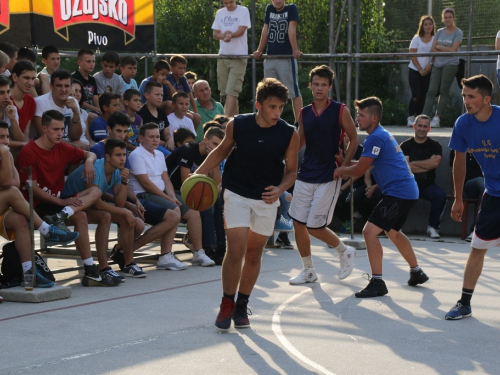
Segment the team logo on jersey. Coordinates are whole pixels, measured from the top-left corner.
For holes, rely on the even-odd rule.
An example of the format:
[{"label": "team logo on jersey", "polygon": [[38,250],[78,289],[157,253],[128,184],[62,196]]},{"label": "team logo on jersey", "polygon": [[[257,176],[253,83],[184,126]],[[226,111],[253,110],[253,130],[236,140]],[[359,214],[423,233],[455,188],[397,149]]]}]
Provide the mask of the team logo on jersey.
[{"label": "team logo on jersey", "polygon": [[379,155],[380,151],[380,148],[376,146],[373,146],[372,153],[374,155]]}]

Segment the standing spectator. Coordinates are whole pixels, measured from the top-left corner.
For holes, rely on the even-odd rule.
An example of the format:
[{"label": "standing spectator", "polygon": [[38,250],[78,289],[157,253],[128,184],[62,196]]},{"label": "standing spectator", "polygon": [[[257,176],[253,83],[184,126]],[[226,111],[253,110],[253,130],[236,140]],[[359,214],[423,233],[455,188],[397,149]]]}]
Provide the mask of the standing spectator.
[{"label": "standing spectator", "polygon": [[[444,57],[438,56],[435,59],[430,79],[429,88],[427,92],[423,113],[432,118],[431,127],[440,127],[440,117],[443,113],[450,98],[450,88],[452,83],[455,79],[459,66],[459,60],[458,56],[448,56]],[[442,13],[442,20],[445,25],[445,27],[438,30],[435,36],[431,52],[456,52],[460,46],[463,38],[463,34],[461,30],[455,26],[455,11],[451,8],[445,8]],[[436,98],[439,92],[439,96],[437,108],[434,116],[432,110]]]},{"label": "standing spectator", "polygon": [[13,68],[11,77],[13,84],[11,91],[11,99],[17,110],[19,117],[19,127],[24,135],[24,141],[28,141],[30,132],[30,125],[35,113],[36,107],[35,99],[29,94],[34,86],[34,83],[36,75],[36,70],[31,63],[24,61],[19,61]]},{"label": "standing spectator", "polygon": [[51,89],[50,87],[51,77],[52,73],[58,69],[60,65],[60,54],[58,48],[52,45],[48,45],[50,46],[45,46],[42,50],[42,62],[46,66],[38,73],[38,77],[40,84],[40,89],[39,91],[41,95],[48,93]]},{"label": "standing spectator", "polygon": [[84,85],[84,97],[83,108],[88,111],[92,111],[97,114],[101,114],[99,107],[98,100],[100,92],[99,92],[95,78],[91,74],[95,67],[95,52],[89,49],[81,49],[78,53],[77,58],[78,70],[73,73],[71,77],[78,79]]},{"label": "standing spectator", "polygon": [[[236,4],[236,0],[223,0],[224,7],[218,10],[212,25],[214,39],[219,40],[220,44],[219,55],[237,55],[248,56],[247,29],[251,27],[250,17],[248,8]],[[247,63],[247,58],[242,58],[238,59],[217,59],[217,69],[218,87],[222,98],[225,98],[225,111],[226,115],[232,117],[239,113],[238,96],[242,90]]]},{"label": "standing spectator", "polygon": [[440,238],[438,231],[441,222],[441,218],[446,204],[446,193],[435,183],[436,171],[442,159],[442,146],[436,141],[427,136],[430,129],[430,118],[425,115],[420,115],[416,118],[414,127],[415,131],[415,136],[401,143],[400,146],[414,176],[419,190],[419,198],[427,200],[431,202],[431,206],[427,231],[428,235],[435,240]]},{"label": "standing spectator", "polygon": [[[409,83],[412,95],[410,100],[408,112],[409,114],[407,121],[407,126],[413,126],[415,122],[415,117],[421,114],[424,106],[427,92],[429,87],[430,77],[433,61],[432,57],[427,56],[421,57],[412,57],[409,66]],[[425,15],[421,17],[418,29],[410,44],[410,53],[419,53],[430,52],[434,41],[435,27],[435,23],[432,16]]]},{"label": "standing spectator", "polygon": [[126,56],[121,59],[120,64],[121,78],[123,82],[124,88],[124,92],[129,89],[133,89],[138,90],[138,86],[136,80],[134,79],[137,73],[137,61],[134,57],[130,56]]},{"label": "standing spectator", "polygon": [[289,90],[289,100],[291,98],[295,122],[299,121],[299,112],[303,104],[299,88],[297,58],[301,58],[302,54],[298,49],[296,37],[296,31],[299,20],[298,8],[295,4],[285,4],[285,0],[271,0],[273,4],[268,4],[266,10],[264,24],[258,49],[253,53],[256,60],[262,56],[266,43],[268,47],[267,55],[293,55],[292,58],[269,59],[264,61],[264,78],[270,77],[277,78],[287,86]]},{"label": "standing spectator", "polygon": [[119,56],[116,52],[110,51],[102,55],[101,64],[102,70],[98,72],[93,76],[96,81],[99,94],[106,93],[110,93],[114,94],[123,95],[124,91],[124,83],[118,74],[115,73],[119,66],[120,62]]},{"label": "standing spectator", "polygon": [[[209,121],[213,120],[216,115],[224,115],[224,109],[221,103],[215,101],[211,96],[211,90],[210,86],[208,82],[204,80],[198,80],[193,86],[193,91],[196,97],[195,102],[198,109],[199,114],[201,117],[201,124],[203,125]],[[203,126],[198,126],[196,133],[196,142],[203,140],[204,136]]]}]

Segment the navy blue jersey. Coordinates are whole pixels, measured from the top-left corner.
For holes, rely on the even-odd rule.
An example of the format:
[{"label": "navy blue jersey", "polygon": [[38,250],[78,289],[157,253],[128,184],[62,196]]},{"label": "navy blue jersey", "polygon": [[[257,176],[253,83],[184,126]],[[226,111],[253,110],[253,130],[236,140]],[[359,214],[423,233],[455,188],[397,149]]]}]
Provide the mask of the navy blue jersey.
[{"label": "navy blue jersey", "polygon": [[262,128],[256,123],[255,114],[246,114],[235,117],[233,127],[233,137],[236,145],[225,165],[222,181],[223,187],[228,189],[237,194],[247,198],[261,200],[266,187],[279,185],[283,178],[285,166],[283,162],[285,155],[295,128],[280,118],[276,125],[266,128]]},{"label": "navy blue jersey", "polygon": [[343,109],[344,105],[333,100],[329,99],[327,106],[319,114],[312,104],[305,107],[301,110],[301,118],[306,144],[306,148],[300,170],[299,169],[298,180],[310,183],[324,183],[333,181],[333,175],[338,163],[335,156],[343,154],[341,147],[344,135],[344,131],[341,124]]},{"label": "navy blue jersey", "polygon": [[292,55],[293,52],[288,33],[289,26],[289,22],[294,21],[299,22],[298,10],[295,4],[286,4],[283,10],[279,11],[271,4],[269,4],[266,9],[265,18],[264,23],[268,25],[268,34],[267,53],[270,55]]}]

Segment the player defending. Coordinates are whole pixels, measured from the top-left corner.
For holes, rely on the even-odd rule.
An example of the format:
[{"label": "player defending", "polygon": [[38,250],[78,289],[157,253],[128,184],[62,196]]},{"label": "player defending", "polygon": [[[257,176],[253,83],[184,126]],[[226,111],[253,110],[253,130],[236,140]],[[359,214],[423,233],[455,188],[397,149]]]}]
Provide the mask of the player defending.
[{"label": "player defending", "polygon": [[333,70],[325,65],[313,68],[309,74],[310,82],[309,86],[313,95],[313,103],[301,109],[299,120],[300,149],[305,145],[307,146],[295,186],[289,216],[293,219],[296,243],[303,263],[303,270],[296,276],[290,279],[289,283],[293,285],[315,282],[317,277],[312,260],[310,234],[336,249],[339,254],[341,266],[339,273],[339,279],[345,279],[352,272],[356,249],[344,245],[329,227],[343,180],[333,180],[333,172],[338,166],[335,156],[343,153],[341,148],[345,131],[349,137],[350,141],[345,157],[344,164],[349,165],[358,145],[358,138],[355,126],[348,109],[345,105],[334,101],[327,96],[332,85],[334,76]]},{"label": "player defending", "polygon": [[409,239],[400,231],[405,222],[410,209],[418,199],[419,194],[417,185],[402,151],[392,135],[379,124],[382,114],[382,104],[379,98],[372,97],[354,101],[357,111],[356,120],[360,130],[364,130],[368,133],[362,154],[358,162],[350,166],[343,166],[336,169],[333,178],[362,176],[368,168],[372,167],[373,174],[384,196],[375,208],[363,229],[363,234],[367,247],[367,251],[372,273],[368,286],[354,295],[359,298],[383,296],[389,292],[382,278],[382,269],[383,249],[378,236],[383,230],[410,266],[410,278],[407,285],[414,286],[426,282],[428,278],[418,265],[416,257]]},{"label": "player defending", "polygon": [[[226,163],[222,183],[224,191],[224,215],[228,248],[222,266],[222,276],[223,298],[215,325],[224,331],[230,328],[232,318],[235,328],[245,328],[250,326],[247,313],[248,300],[259,274],[263,250],[268,238],[273,232],[280,195],[295,182],[297,171],[297,158],[299,138],[293,127],[279,119],[288,97],[288,89],[276,79],[266,78],[258,84],[256,92],[256,103],[257,113],[238,116],[227,124],[225,137],[219,146],[211,152],[202,165],[196,170],[196,174],[207,174],[216,167],[231,153]],[[233,302],[238,288],[237,303]]]}]

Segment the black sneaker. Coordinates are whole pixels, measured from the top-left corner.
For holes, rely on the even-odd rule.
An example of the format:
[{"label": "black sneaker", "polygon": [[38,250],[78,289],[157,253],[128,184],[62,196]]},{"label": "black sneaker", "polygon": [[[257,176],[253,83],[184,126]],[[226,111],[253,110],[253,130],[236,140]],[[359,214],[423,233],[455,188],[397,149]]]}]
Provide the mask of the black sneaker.
[{"label": "black sneaker", "polygon": [[120,275],[116,272],[110,267],[107,267],[102,270],[100,270],[100,273],[103,278],[107,278],[114,281],[118,281],[118,282],[122,283],[126,281],[126,278]]},{"label": "black sneaker", "polygon": [[233,316],[234,326],[236,328],[246,328],[250,327],[250,323],[249,320],[248,315],[252,315],[252,313],[250,309],[248,309],[247,304],[248,304],[248,300],[241,300],[236,302],[236,308]]},{"label": "black sneaker", "polygon": [[275,245],[285,249],[295,249],[289,240],[287,232],[280,232],[276,240]]},{"label": "black sneaker", "polygon": [[227,297],[223,297],[221,302],[220,309],[215,324],[219,329],[224,330],[228,330],[231,325],[231,320],[234,314],[236,306],[236,303]]},{"label": "black sneaker", "polygon": [[115,245],[112,250],[110,256],[110,257],[119,267],[122,272],[125,267],[125,260],[123,252],[120,252],[122,251],[116,249],[116,245]]},{"label": "black sneaker", "polygon": [[382,279],[378,279],[370,278],[369,280],[369,284],[363,289],[356,293],[355,294],[356,297],[361,298],[366,298],[373,297],[382,296],[388,293],[388,290],[386,286],[384,281]]},{"label": "black sneaker", "polygon": [[[38,269],[36,271],[36,287],[39,288],[48,288],[52,287],[55,283],[51,280],[48,279],[42,275]],[[32,269],[32,268],[26,272],[24,273],[27,274],[33,274]]]},{"label": "black sneaker", "polygon": [[90,266],[84,265],[84,270],[85,272],[81,282],[83,286],[98,286],[113,287],[122,283],[120,282],[114,281],[107,277],[103,277],[99,271],[98,267],[95,265]]},{"label": "black sneaker", "polygon": [[65,212],[61,211],[53,215],[47,215],[43,217],[43,219],[47,224],[56,226],[58,228],[63,230],[67,232],[70,232],[68,228],[66,227],[65,222],[65,221],[69,219],[69,217]]},{"label": "black sneaker", "polygon": [[422,284],[429,280],[428,276],[420,269],[419,271],[413,272],[410,271],[410,278],[407,282],[409,286],[417,286],[418,284]]},{"label": "black sneaker", "polygon": [[65,245],[70,243],[76,240],[79,236],[79,232],[70,232],[67,227],[66,230],[59,227],[54,224],[50,224],[49,231],[45,236],[44,234],[45,242],[46,246],[59,245]]}]

